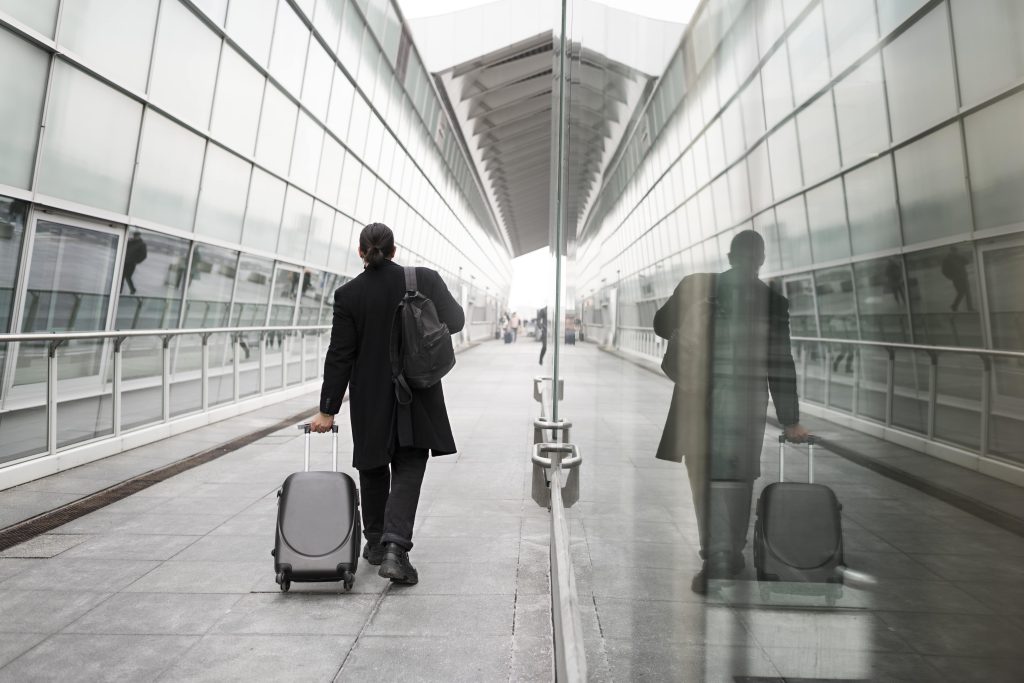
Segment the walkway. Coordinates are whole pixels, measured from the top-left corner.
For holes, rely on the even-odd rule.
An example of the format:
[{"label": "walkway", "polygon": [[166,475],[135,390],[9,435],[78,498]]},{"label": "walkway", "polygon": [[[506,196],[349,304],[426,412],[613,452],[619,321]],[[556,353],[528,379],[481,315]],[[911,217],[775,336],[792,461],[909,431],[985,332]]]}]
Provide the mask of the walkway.
[{"label": "walkway", "polygon": [[[486,344],[462,354],[445,389],[461,453],[430,462],[413,553],[422,581],[413,588],[391,587],[362,562],[352,595],[331,584],[294,584],[289,595],[276,590],[270,558],[277,488],[285,475],[301,466],[302,440],[294,428],[285,429],[4,552],[0,560],[0,680],[53,679],[73,673],[82,680],[337,680],[550,681],[549,515],[529,499],[528,443],[536,407],[530,394],[539,346],[525,339],[514,345]],[[1024,539],[831,453],[821,452],[816,478],[833,486],[842,501],[848,564],[861,575],[831,609],[822,597],[783,590],[762,598],[749,567],[743,581],[720,582],[707,600],[689,592],[690,577],[697,571],[696,532],[684,467],[653,459],[672,387],[663,378],[587,344],[561,350],[567,384],[561,416],[574,422],[574,438],[583,452],[581,501],[571,509],[574,561],[583,604],[590,678],[599,681],[666,680],[709,681],[808,679],[1016,681],[1024,665]],[[762,484],[778,475],[772,429],[768,429]],[[330,467],[327,437],[316,437],[314,466]],[[805,474],[802,458],[794,457],[786,471],[798,479]],[[30,485],[45,491],[46,480]]]}]

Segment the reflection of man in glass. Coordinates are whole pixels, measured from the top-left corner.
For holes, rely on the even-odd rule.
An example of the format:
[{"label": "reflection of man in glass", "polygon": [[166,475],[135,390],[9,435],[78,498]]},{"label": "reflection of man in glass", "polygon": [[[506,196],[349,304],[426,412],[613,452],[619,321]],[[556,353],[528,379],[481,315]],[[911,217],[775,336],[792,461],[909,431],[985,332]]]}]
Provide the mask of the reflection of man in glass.
[{"label": "reflection of man in glass", "polygon": [[954,284],[955,296],[950,308],[954,312],[958,311],[960,303],[965,300],[967,305],[967,310],[971,312],[975,310],[971,299],[969,277],[966,269],[971,260],[969,256],[960,253],[954,244],[941,262],[941,273]]},{"label": "reflection of man in glass", "polygon": [[543,365],[544,356],[546,355],[548,334],[547,313],[547,307],[545,306],[537,311],[536,328],[536,333],[540,340],[542,345],[539,357],[539,364]]},{"label": "reflection of man in glass", "polygon": [[147,247],[142,238],[139,230],[133,230],[129,239],[126,245],[125,258],[123,273],[123,283],[127,284],[129,289],[130,294],[134,295],[137,291],[132,279],[137,265],[144,261],[147,257]]},{"label": "reflection of man in glass", "polygon": [[887,291],[891,293],[898,305],[902,305],[904,301],[904,288],[902,270],[899,260],[895,258],[890,258],[887,262],[885,268],[885,278]]},{"label": "reflection of man in glass", "polygon": [[677,462],[685,458],[697,517],[703,566],[690,585],[695,592],[704,593],[707,579],[735,577],[745,566],[743,554],[749,524],[753,483],[759,476],[769,391],[785,433],[793,441],[804,441],[809,433],[800,423],[795,369],[790,346],[788,300],[757,278],[765,257],[764,240],[754,231],[746,230],[733,237],[728,256],[731,269],[718,275],[703,273],[686,276],[654,318],[655,333],[670,340],[666,371],[676,382],[665,427],[656,457]]}]

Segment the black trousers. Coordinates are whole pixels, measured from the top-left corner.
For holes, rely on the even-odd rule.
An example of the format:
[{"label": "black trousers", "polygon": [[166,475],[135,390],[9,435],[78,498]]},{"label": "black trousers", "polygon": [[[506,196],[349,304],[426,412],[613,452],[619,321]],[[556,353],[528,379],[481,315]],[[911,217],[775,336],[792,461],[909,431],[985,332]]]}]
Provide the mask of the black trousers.
[{"label": "black trousers", "polygon": [[371,543],[395,543],[407,550],[411,550],[413,546],[412,538],[420,492],[428,456],[427,449],[398,448],[393,456],[390,464],[375,468],[359,470],[360,488],[364,537]]}]

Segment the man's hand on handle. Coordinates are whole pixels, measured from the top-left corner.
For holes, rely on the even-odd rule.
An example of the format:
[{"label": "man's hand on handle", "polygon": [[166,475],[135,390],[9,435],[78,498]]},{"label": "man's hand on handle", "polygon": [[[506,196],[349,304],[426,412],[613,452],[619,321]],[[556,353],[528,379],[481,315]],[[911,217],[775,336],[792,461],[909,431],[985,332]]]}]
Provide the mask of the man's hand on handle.
[{"label": "man's hand on handle", "polygon": [[312,432],[322,433],[329,432],[334,424],[334,416],[320,412],[313,417],[310,422]]},{"label": "man's hand on handle", "polygon": [[807,428],[798,423],[784,427],[784,434],[787,440],[791,442],[800,443],[806,441],[811,434]]}]

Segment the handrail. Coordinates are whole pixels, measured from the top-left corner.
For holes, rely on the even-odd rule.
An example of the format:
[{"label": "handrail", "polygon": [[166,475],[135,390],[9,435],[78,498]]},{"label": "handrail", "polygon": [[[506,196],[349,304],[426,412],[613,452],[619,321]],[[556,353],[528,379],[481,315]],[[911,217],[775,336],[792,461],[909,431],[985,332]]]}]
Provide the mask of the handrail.
[{"label": "handrail", "polygon": [[290,337],[291,333],[301,333],[299,385],[306,382],[306,363],[305,332],[323,333],[331,329],[331,325],[302,325],[280,326],[263,326],[166,329],[0,334],[0,343],[20,343],[43,342],[47,344],[48,360],[46,382],[46,395],[47,455],[56,455],[58,448],[57,419],[58,349],[69,341],[113,339],[111,395],[112,405],[112,438],[120,437],[122,430],[122,345],[128,338],[155,337],[161,339],[161,422],[166,423],[171,421],[170,391],[171,385],[171,338],[197,334],[202,341],[200,376],[201,412],[210,408],[209,337],[219,334],[231,335],[232,355],[232,403],[240,400],[240,376],[242,335],[246,333],[259,333],[259,394],[266,394],[266,338],[270,333],[286,334],[281,344],[281,374],[280,391],[289,386],[288,379]]},{"label": "handrail", "polygon": [[928,353],[962,353],[972,355],[1006,357],[1024,359],[1024,352],[994,349],[984,349],[969,347],[936,346],[899,342],[891,342],[842,338],[791,337],[792,342],[809,342],[843,344],[902,350],[917,351]]},{"label": "handrail", "polygon": [[170,337],[190,335],[237,334],[252,332],[279,332],[324,331],[331,329],[331,325],[309,325],[277,326],[270,325],[266,326],[199,328],[129,330],[73,332],[0,333],[0,343],[29,342],[62,342],[78,340],[103,339],[115,339],[156,336],[161,337]]}]

